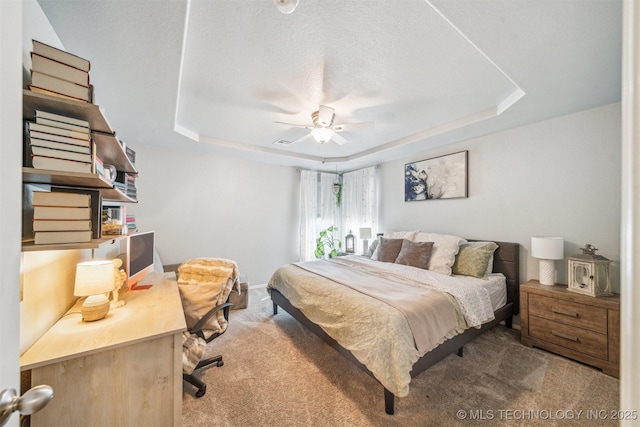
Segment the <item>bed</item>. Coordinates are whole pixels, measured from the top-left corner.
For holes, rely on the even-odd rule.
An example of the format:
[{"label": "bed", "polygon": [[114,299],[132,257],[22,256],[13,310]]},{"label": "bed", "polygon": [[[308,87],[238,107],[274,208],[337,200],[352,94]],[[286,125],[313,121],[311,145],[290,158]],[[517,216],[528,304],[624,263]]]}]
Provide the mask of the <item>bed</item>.
[{"label": "bed", "polygon": [[[458,258],[469,253],[468,246],[486,243],[475,240],[457,239],[456,255],[438,241],[443,235],[415,232],[403,232],[387,238],[396,241],[419,241],[423,245],[432,245],[428,268],[416,268],[387,260],[357,256],[346,256],[328,260],[289,264],[276,270],[267,286],[273,305],[274,316],[282,308],[331,346],[378,381],[384,388],[385,413],[394,414],[395,397],[407,396],[411,379],[453,352],[463,357],[463,345],[504,320],[507,327],[511,327],[512,316],[519,312],[519,244],[507,242],[494,242],[497,246],[489,260],[487,272],[473,277],[457,274]],[[436,266],[443,254],[447,254],[449,270],[440,271]],[[407,304],[409,308],[400,307]]]}]

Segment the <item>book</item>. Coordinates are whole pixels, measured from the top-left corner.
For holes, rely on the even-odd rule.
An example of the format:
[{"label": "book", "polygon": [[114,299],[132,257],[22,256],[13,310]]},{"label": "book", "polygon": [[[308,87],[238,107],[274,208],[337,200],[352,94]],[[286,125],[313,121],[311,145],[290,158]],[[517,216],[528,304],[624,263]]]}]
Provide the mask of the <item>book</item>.
[{"label": "book", "polygon": [[33,146],[48,148],[60,150],[71,151],[79,153],[91,154],[91,149],[88,147],[78,145],[59,142],[52,141],[44,139],[34,138],[29,138],[28,143]]},{"label": "book", "polygon": [[[28,130],[51,134],[61,136],[88,141],[90,140],[90,134],[87,132],[80,132],[68,129],[63,129],[61,128],[43,124],[27,121]],[[86,145],[90,145],[88,142]]]},{"label": "book", "polygon": [[70,207],[91,207],[91,198],[89,194],[81,193],[62,192],[52,191],[49,192],[45,191],[33,191],[32,198],[32,204],[35,206],[47,206]]},{"label": "book", "polygon": [[71,66],[33,52],[31,54],[32,66],[32,70],[71,82],[80,85],[88,87],[90,83],[89,72]]},{"label": "book", "polygon": [[68,160],[72,160],[82,162],[91,163],[92,159],[91,154],[80,153],[71,151],[67,151],[58,149],[47,148],[38,146],[30,145],[28,149],[33,156],[40,156],[49,157]]},{"label": "book", "polygon": [[43,56],[79,69],[88,72],[90,71],[90,61],[65,51],[43,43],[36,40],[32,40],[32,52],[39,55]]},{"label": "book", "polygon": [[85,128],[90,128],[90,125],[88,121],[80,119],[70,117],[56,114],[46,111],[39,110],[35,110],[35,116],[40,117],[51,120],[54,120],[59,122],[63,122],[76,125]]},{"label": "book", "polygon": [[37,131],[29,131],[28,133],[31,139],[45,140],[55,142],[74,145],[89,148],[90,153],[91,142],[92,141],[88,140],[73,138],[60,135],[50,134]]},{"label": "book", "polygon": [[33,168],[57,171],[85,173],[92,173],[92,164],[77,161],[61,159],[49,157],[44,157],[33,155],[31,158],[31,165]]},{"label": "book", "polygon": [[71,130],[84,133],[90,134],[90,128],[64,122],[52,120],[47,118],[36,116],[35,118],[35,122],[41,124],[48,125],[52,127],[56,127],[58,128]]},{"label": "book", "polygon": [[78,85],[74,83],[51,76],[34,71],[31,71],[32,85],[41,88],[60,94],[61,94],[82,100],[87,102],[91,102],[91,92],[89,87]]},{"label": "book", "polygon": [[36,231],[34,244],[50,244],[73,243],[85,243],[91,241],[92,234],[90,230],[83,231]]},{"label": "book", "polygon": [[91,220],[33,220],[33,230],[36,231],[91,231]]},{"label": "book", "polygon": [[33,85],[28,85],[29,90],[33,92],[61,98],[79,102],[83,102],[87,103],[90,102],[80,98],[77,98],[56,92],[49,89],[43,88]]},{"label": "book", "polygon": [[91,220],[91,208],[87,207],[68,207],[46,206],[33,206],[33,220]]}]

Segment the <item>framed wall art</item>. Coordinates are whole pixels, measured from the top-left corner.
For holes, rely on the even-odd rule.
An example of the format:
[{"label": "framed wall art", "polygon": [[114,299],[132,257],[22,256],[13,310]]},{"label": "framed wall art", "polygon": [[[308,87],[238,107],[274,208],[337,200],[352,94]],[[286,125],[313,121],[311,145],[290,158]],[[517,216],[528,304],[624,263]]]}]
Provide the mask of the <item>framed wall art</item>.
[{"label": "framed wall art", "polygon": [[468,197],[467,190],[467,166],[468,150],[406,164],[405,169],[405,201],[412,201],[438,199],[461,198]]}]

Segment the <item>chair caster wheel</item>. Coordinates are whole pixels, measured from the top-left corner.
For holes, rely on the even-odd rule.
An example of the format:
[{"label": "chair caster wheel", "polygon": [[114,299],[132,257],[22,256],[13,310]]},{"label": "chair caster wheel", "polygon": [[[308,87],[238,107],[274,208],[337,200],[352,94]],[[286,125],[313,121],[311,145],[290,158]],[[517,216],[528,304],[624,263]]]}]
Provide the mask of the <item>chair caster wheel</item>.
[{"label": "chair caster wheel", "polygon": [[202,386],[204,387],[199,388],[195,394],[196,397],[199,398],[203,396],[206,392],[206,385]]},{"label": "chair caster wheel", "polygon": [[222,367],[224,364],[224,362],[222,361],[218,361],[216,365],[218,367]]}]

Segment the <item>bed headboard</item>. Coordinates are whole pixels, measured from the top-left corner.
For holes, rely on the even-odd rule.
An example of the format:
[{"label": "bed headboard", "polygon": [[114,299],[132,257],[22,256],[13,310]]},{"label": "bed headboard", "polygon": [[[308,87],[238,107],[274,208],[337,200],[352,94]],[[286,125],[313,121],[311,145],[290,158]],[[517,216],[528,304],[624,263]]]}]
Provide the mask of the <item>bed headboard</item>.
[{"label": "bed headboard", "polygon": [[[519,264],[520,244],[511,242],[504,242],[494,241],[499,246],[494,253],[494,266],[493,271],[504,274],[506,278],[507,290],[507,301],[514,303],[514,314],[519,314],[519,288],[520,284],[519,273]],[[470,241],[480,241],[478,240],[467,240]]]}]

